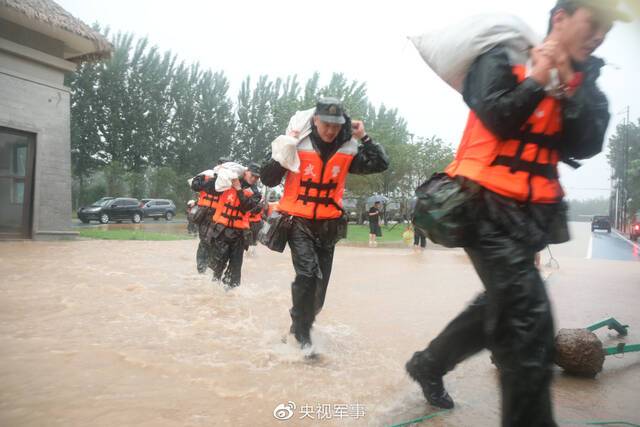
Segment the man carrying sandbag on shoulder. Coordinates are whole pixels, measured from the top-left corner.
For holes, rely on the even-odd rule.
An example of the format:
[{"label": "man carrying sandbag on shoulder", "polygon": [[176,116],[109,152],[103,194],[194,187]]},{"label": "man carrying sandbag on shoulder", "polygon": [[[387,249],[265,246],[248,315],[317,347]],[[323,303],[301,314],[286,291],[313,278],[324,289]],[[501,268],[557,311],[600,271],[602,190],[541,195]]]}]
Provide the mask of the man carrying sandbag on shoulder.
[{"label": "man carrying sandbag on shoulder", "polygon": [[[559,0],[550,13],[549,33],[543,42],[523,51],[513,49],[518,43],[507,37],[493,46],[481,46],[466,73],[461,90],[464,100],[471,110],[455,160],[446,168],[446,175],[435,176],[426,184],[427,194],[421,200],[421,189],[417,189],[416,226],[422,225],[432,240],[464,247],[486,290],[464,311],[450,322],[425,350],[416,353],[405,365],[410,376],[420,384],[427,400],[434,406],[451,409],[455,404],[444,388],[443,376],[463,360],[485,348],[491,351],[499,369],[502,392],[502,426],[554,426],[550,390],[554,345],[554,329],[550,303],[534,261],[535,253],[551,243],[568,241],[566,211],[556,165],[560,160],[576,165],[575,159],[588,158],[600,152],[609,119],[607,99],[595,84],[604,61],[590,55],[604,40],[614,21],[628,19],[617,7],[616,1],[596,0]],[[456,218],[461,222],[468,221],[474,227],[460,228],[466,233],[445,235],[442,230],[457,230],[455,225],[426,220],[429,209],[422,210],[420,203],[453,203],[437,189],[446,187],[452,196],[455,185],[468,198],[457,212],[467,212],[467,218]],[[517,25],[508,29],[503,25],[469,36],[484,40],[510,32],[518,34]],[[438,72],[430,52],[421,52],[426,61]],[[456,76],[443,76],[455,88]],[[419,50],[427,47],[414,40]],[[460,29],[454,37],[465,33]]]},{"label": "man carrying sandbag on shoulder", "polygon": [[290,121],[286,134],[282,135],[272,142],[272,158],[262,168],[262,181],[266,186],[273,187],[279,185],[285,176],[284,193],[277,206],[278,216],[287,216],[290,226],[285,237],[290,248],[296,276],[292,285],[291,332],[302,348],[311,346],[310,331],[316,316],[323,307],[331,271],[335,246],[338,240],[346,236],[347,220],[341,203],[348,173],[359,174],[381,173],[387,169],[389,162],[384,150],[366,134],[363,122],[350,119],[346,114],[340,101],[334,98],[321,98],[314,109],[298,112]]},{"label": "man carrying sandbag on shoulder", "polygon": [[207,193],[216,195],[218,202],[217,208],[212,218],[213,228],[213,254],[212,259],[213,281],[222,282],[226,291],[239,286],[241,281],[241,273],[244,252],[250,241],[249,214],[260,202],[261,196],[259,192],[254,192],[251,188],[258,182],[259,174],[255,169],[248,169],[236,163],[228,162],[216,167],[214,179],[207,181],[203,188]]},{"label": "man carrying sandbag on shoulder", "polygon": [[204,171],[189,180],[189,184],[192,190],[198,192],[197,207],[192,216],[193,223],[198,227],[199,243],[196,254],[197,273],[204,274],[208,267],[212,268],[213,252],[212,230],[213,232],[212,219],[216,211],[219,194],[214,192],[209,193],[204,190],[206,182],[215,182],[215,168],[220,165],[230,161],[226,158],[222,157],[217,161],[217,166],[213,168]]}]

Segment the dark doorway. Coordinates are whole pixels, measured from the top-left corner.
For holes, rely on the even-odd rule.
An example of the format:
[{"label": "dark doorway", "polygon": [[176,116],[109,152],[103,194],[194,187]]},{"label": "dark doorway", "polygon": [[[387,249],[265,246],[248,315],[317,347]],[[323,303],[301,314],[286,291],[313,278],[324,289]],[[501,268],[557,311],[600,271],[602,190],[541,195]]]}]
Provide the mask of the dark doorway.
[{"label": "dark doorway", "polygon": [[32,232],[33,204],[33,187],[35,152],[35,134],[23,132],[3,127],[0,127],[0,239],[7,238],[31,238]]}]

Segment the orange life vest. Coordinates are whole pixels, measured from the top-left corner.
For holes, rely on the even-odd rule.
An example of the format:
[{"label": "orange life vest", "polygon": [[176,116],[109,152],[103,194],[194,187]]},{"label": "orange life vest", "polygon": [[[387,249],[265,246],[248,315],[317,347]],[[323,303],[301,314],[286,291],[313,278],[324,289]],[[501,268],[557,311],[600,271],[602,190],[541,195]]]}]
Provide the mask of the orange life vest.
[{"label": "orange life vest", "polygon": [[[218,207],[213,217],[213,221],[228,227],[239,229],[245,229],[249,228],[249,213],[244,213],[239,210],[240,200],[238,197],[236,189],[231,188],[221,193],[218,203]],[[245,196],[250,197],[253,193],[249,188],[242,190]]]},{"label": "orange life vest", "polygon": [[250,213],[248,218],[249,222],[260,222],[262,219],[262,210],[258,211],[260,212],[254,214]]},{"label": "orange life vest", "polygon": [[357,152],[358,143],[353,139],[343,144],[337,152],[325,163],[314,149],[308,136],[298,146],[298,153],[300,160],[300,173],[295,173],[288,170],[284,187],[284,193],[277,206],[277,210],[308,219],[332,219],[342,217],[342,199],[347,175],[352,161]]},{"label": "orange life vest", "polygon": [[[218,206],[219,194],[216,195],[210,194],[204,191],[199,191],[199,197],[197,203],[198,206],[207,207],[217,209]],[[206,182],[212,178],[204,174],[204,181]]]},{"label": "orange life vest", "polygon": [[[519,134],[515,139],[502,140],[486,128],[474,112],[470,112],[464,133],[454,161],[446,168],[446,172],[450,177],[463,176],[498,194],[524,202],[545,203],[555,203],[560,201],[564,195],[558,177],[557,163],[560,157],[557,149],[562,125],[561,103],[553,97],[545,97],[521,129]],[[520,82],[525,79],[526,67],[522,65],[515,65],[512,70]]]}]

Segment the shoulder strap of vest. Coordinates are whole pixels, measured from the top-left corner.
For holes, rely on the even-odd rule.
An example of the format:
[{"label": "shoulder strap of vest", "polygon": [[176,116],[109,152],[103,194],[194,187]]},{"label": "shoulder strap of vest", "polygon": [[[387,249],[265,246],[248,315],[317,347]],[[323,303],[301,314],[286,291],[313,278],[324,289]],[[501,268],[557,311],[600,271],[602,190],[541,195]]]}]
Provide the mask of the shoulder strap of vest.
[{"label": "shoulder strap of vest", "polygon": [[525,171],[535,175],[543,176],[549,179],[557,179],[558,175],[555,167],[551,165],[545,165],[534,162],[523,161],[521,158],[526,144],[535,144],[540,148],[557,149],[560,139],[560,133],[550,135],[531,132],[532,126],[529,122],[514,139],[518,141],[518,146],[514,157],[499,155],[492,163],[492,165],[510,166],[510,170],[513,174],[517,171]]},{"label": "shoulder strap of vest", "polygon": [[526,161],[519,158],[514,162],[517,158],[505,156],[497,156],[491,165],[497,165],[510,167],[510,171],[513,173],[517,171],[522,171],[530,173],[531,175],[542,176],[550,180],[554,180],[559,178],[556,167],[551,164],[541,164],[536,162]]}]

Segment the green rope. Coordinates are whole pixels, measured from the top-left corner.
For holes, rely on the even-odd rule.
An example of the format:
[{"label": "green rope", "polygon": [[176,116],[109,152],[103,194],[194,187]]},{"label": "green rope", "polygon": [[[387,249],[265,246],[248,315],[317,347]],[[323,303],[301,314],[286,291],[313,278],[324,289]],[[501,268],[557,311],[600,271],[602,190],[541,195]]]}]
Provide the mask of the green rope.
[{"label": "green rope", "polygon": [[449,412],[449,410],[445,410],[434,413],[418,418],[390,426],[391,427],[402,427],[417,423],[419,423],[430,419],[443,414]]},{"label": "green rope", "polygon": [[640,427],[640,425],[624,421],[595,421],[591,422],[586,422],[587,425],[624,425],[634,427]]},{"label": "green rope", "polygon": [[625,421],[609,421],[605,420],[597,421],[590,421],[586,420],[582,421],[570,420],[560,420],[559,422],[562,424],[572,424],[595,425],[621,425],[633,427],[640,427],[640,425],[632,423]]},{"label": "green rope", "polygon": [[[620,425],[634,427],[640,427],[640,425],[632,423],[625,421],[608,421],[604,420],[598,421],[592,421],[584,420],[580,421],[570,420],[560,420],[559,422],[562,424],[571,424],[594,425]],[[416,424],[436,417],[437,416],[447,413],[450,410],[445,410],[434,413],[418,418],[390,426],[391,427],[403,427],[408,426],[412,424]]]}]

